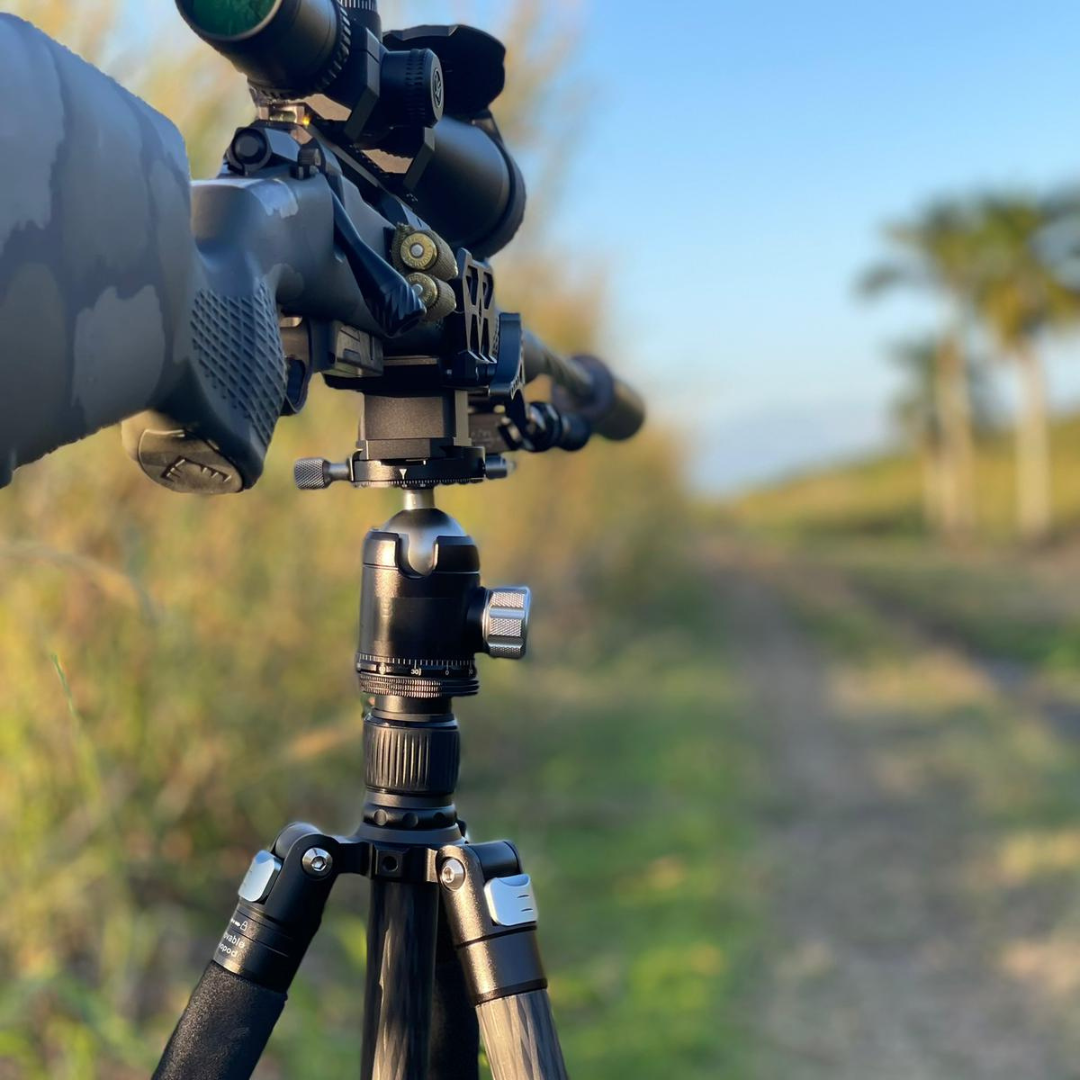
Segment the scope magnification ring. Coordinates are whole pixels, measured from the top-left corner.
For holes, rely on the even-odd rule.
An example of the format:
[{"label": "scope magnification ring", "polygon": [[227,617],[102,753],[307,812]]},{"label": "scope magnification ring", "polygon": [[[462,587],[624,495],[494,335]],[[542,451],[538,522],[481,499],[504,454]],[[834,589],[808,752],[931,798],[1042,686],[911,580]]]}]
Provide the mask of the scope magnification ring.
[{"label": "scope magnification ring", "polygon": [[334,51],[329,61],[313,82],[303,86],[287,88],[258,87],[268,98],[279,101],[289,101],[321,94],[334,84],[344,71],[352,52],[352,30],[350,18],[341,0],[332,0],[337,13],[338,33]]}]

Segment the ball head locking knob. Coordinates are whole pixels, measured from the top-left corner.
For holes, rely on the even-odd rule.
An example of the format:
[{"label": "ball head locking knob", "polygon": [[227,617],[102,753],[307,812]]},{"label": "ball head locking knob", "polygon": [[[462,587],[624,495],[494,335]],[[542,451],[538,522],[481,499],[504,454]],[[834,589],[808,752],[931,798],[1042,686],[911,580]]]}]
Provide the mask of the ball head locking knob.
[{"label": "ball head locking knob", "polygon": [[524,587],[502,587],[489,591],[484,605],[481,624],[481,632],[485,649],[493,658],[520,659],[526,654],[528,623],[531,599],[530,590]]}]

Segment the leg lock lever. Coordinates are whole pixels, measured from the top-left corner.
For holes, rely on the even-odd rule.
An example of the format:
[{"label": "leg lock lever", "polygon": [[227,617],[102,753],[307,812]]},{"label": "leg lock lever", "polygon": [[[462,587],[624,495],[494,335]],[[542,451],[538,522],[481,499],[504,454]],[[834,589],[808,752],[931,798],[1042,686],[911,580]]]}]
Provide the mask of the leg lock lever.
[{"label": "leg lock lever", "polygon": [[523,873],[516,849],[507,842],[490,844],[445,846],[438,853],[438,878],[454,944],[459,953],[473,1005],[479,1005],[495,999],[547,988],[536,937],[537,921],[531,878]]}]

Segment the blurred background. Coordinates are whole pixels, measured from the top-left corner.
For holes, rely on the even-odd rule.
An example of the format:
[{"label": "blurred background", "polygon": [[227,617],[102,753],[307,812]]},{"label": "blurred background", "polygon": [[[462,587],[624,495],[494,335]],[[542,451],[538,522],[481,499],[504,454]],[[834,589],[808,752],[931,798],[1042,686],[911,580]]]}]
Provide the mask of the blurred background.
[{"label": "blurred background", "polygon": [[[537,598],[529,663],[483,666],[484,694],[460,705],[466,758],[459,801],[477,839],[515,838],[538,884],[545,951],[569,1065],[577,1077],[1002,1079],[1075,1077],[1080,1039],[1080,419],[1080,141],[1076,136],[1080,8],[1063,3],[772,4],[419,0],[382,4],[387,25],[462,20],[496,32],[509,44],[509,86],[495,113],[531,184],[528,226],[496,266],[501,300],[559,348],[598,351],[648,394],[653,421],[635,442],[525,461],[512,479],[441,500],[480,540],[488,582],[527,581]],[[217,938],[250,855],[294,818],[347,832],[360,818],[362,709],[352,674],[361,538],[394,510],[386,495],[337,489],[301,497],[291,486],[293,458],[344,452],[356,423],[347,397],[322,388],[302,415],[280,424],[264,478],[251,494],[214,501],[180,498],[145,482],[108,431],[20,472],[0,501],[0,1080],[124,1080],[148,1075]],[[241,78],[185,31],[169,2],[0,0],[120,79],[182,126],[196,176],[209,176],[249,107]],[[341,1076],[356,1073],[364,945],[364,889],[342,881],[258,1077]]]}]

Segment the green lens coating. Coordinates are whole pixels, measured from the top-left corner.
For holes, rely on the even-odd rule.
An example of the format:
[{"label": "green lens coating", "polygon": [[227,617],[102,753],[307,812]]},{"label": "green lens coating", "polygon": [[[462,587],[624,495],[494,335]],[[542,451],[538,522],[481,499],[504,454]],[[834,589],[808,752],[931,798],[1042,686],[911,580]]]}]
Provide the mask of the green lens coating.
[{"label": "green lens coating", "polygon": [[256,27],[269,15],[277,0],[191,0],[189,11],[192,22],[200,29],[207,33],[222,37],[243,35]]}]

